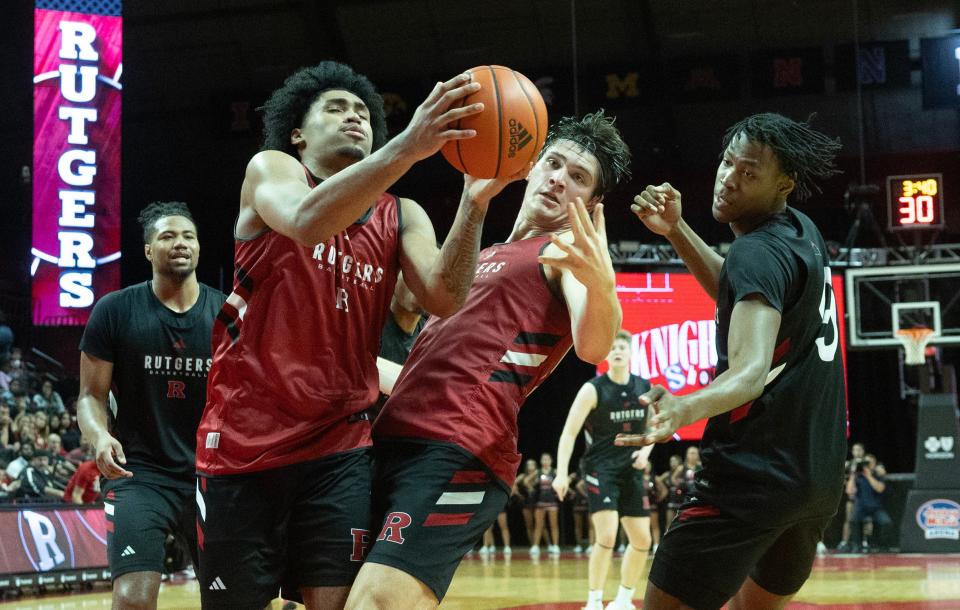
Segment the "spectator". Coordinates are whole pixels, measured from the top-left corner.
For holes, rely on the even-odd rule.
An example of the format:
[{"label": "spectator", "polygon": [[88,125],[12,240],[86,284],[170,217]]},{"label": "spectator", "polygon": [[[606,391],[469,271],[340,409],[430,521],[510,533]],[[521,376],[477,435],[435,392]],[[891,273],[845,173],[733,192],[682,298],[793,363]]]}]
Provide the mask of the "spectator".
[{"label": "spectator", "polygon": [[34,425],[36,430],[36,436],[38,440],[37,446],[46,449],[47,447],[47,439],[51,432],[49,425],[49,415],[44,411],[38,411],[33,414]]},{"label": "spectator", "polygon": [[[892,524],[892,520],[882,503],[882,497],[886,489],[885,480],[886,471],[883,465],[878,463],[874,455],[866,454],[863,460],[854,466],[854,471],[848,474],[846,489],[847,495],[855,497],[853,512],[850,522],[851,535],[860,539],[860,547],[863,552],[869,552],[874,529],[878,526],[884,528]],[[889,533],[885,528],[880,531],[885,534]],[[878,545],[878,550],[888,545]]]},{"label": "spectator", "polygon": [[14,335],[12,329],[7,324],[6,314],[0,309],[0,359],[9,356],[14,343]]},{"label": "spectator", "polygon": [[5,393],[8,391],[10,382],[13,378],[11,374],[12,370],[9,354],[5,356],[0,356],[0,392]]},{"label": "spectator", "polygon": [[534,512],[538,499],[538,476],[539,474],[536,461],[532,459],[527,459],[525,463],[525,469],[523,473],[519,474],[515,482],[519,493],[523,497],[522,512],[528,543],[532,544],[534,529]]},{"label": "spectator", "polygon": [[64,500],[76,504],[87,504],[97,502],[100,497],[100,473],[94,460],[89,460],[81,463],[67,484],[64,493]]},{"label": "spectator", "polygon": [[644,474],[643,478],[650,504],[651,552],[655,552],[659,544],[661,533],[659,510],[660,504],[667,497],[668,491],[665,485],[661,479],[654,475],[652,462],[648,461],[644,467]]},{"label": "spectator", "polygon": [[55,488],[48,473],[49,469],[49,452],[42,450],[36,450],[33,454],[27,467],[20,474],[20,497],[30,500],[57,499],[63,499],[64,492]]},{"label": "spectator", "polygon": [[684,463],[679,467],[675,469],[672,476],[675,487],[675,493],[679,495],[679,502],[678,506],[688,499],[695,490],[695,483],[696,475],[702,468],[699,451],[699,448],[695,446],[689,446],[686,452],[686,457]]},{"label": "spectator", "polygon": [[[559,499],[553,487],[553,481],[556,476],[556,470],[553,466],[553,457],[546,452],[541,455],[540,469],[537,480],[538,488],[538,499],[534,513],[534,530],[533,539],[530,549],[530,554],[537,557],[540,553],[539,544],[541,537],[546,538],[548,553],[555,555],[560,554],[559,543]],[[549,534],[544,530],[547,523],[549,524]]]},{"label": "spectator", "polygon": [[72,414],[65,413],[60,419],[61,438],[64,449],[68,452],[72,452],[81,447],[81,433],[79,429],[76,416]]},{"label": "spectator", "polygon": [[13,421],[11,417],[10,408],[5,402],[0,401],[0,449],[7,449],[16,443],[16,437],[13,426]]},{"label": "spectator", "polygon": [[8,384],[7,390],[3,392],[0,396],[7,404],[13,405],[17,400],[19,398],[27,396],[26,391],[23,387],[23,381],[18,377],[12,377]]},{"label": "spectator", "polygon": [[28,466],[35,452],[35,448],[32,442],[21,442],[19,450],[19,455],[13,460],[8,463],[5,472],[10,479],[18,479],[22,473]]},{"label": "spectator", "polygon": [[[845,503],[845,516],[842,531],[842,538],[836,549],[839,552],[847,552],[851,551],[849,542],[851,529],[850,525],[853,515],[855,495],[847,492],[847,497]],[[847,460],[845,466],[845,470],[848,475],[848,479],[851,474],[856,474],[856,470],[863,461],[865,454],[865,448],[863,443],[857,442],[852,445],[851,450],[851,459]]]},{"label": "spectator", "polygon": [[94,459],[95,455],[93,446],[86,437],[81,437],[79,446],[69,451],[67,455],[67,459],[76,466],[79,466],[82,462]]},{"label": "spectator", "polygon": [[680,505],[682,498],[682,492],[677,493],[677,487],[674,481],[673,474],[682,464],[682,460],[681,456],[675,454],[670,456],[669,461],[669,468],[658,477],[668,490],[664,529],[668,528],[675,517]]},{"label": "spectator", "polygon": [[52,381],[48,379],[44,379],[41,387],[41,391],[33,396],[32,400],[34,408],[51,413],[62,414],[65,410],[64,404],[60,395],[54,390]]},{"label": "spectator", "polygon": [[[587,483],[583,477],[579,477],[574,472],[571,476],[571,487],[573,495],[573,514],[575,538],[574,553],[585,552],[590,553],[594,539],[593,524],[589,517],[589,505]],[[583,471],[582,459],[579,470]]]}]

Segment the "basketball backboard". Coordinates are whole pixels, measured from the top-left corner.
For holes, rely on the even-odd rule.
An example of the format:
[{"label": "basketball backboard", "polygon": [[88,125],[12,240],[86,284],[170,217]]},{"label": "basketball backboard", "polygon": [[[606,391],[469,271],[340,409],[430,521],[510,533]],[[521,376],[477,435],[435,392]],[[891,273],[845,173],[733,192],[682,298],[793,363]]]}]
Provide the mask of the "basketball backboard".
[{"label": "basketball backboard", "polygon": [[913,266],[849,269],[845,272],[851,347],[880,347],[901,345],[896,334],[898,330],[913,328],[932,328],[937,336],[930,342],[934,344],[960,344],[960,264],[932,264]]}]

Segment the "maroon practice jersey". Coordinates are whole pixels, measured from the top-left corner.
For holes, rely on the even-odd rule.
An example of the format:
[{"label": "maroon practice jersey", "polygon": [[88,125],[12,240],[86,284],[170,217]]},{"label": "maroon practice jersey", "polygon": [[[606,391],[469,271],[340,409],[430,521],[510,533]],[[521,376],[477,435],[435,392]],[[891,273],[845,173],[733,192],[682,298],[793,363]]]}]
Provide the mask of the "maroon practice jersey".
[{"label": "maroon practice jersey", "polygon": [[383,193],[363,218],[322,244],[306,248],[271,229],[250,240],[236,240],[234,288],[218,316],[213,333],[213,362],[209,374],[206,406],[197,434],[197,471],[203,474],[214,475],[257,471],[301,462],[371,444],[368,423],[350,425],[347,419],[373,405],[379,393],[376,358],[399,267],[399,199]]},{"label": "maroon practice jersey", "polygon": [[454,315],[444,319],[431,318],[421,333],[389,399],[373,427],[376,439],[401,438],[449,442],[460,446],[486,464],[508,487],[513,482],[521,456],[517,452],[517,413],[528,396],[550,374],[572,345],[571,324],[565,304],[549,289],[537,257],[550,241],[545,236],[495,245],[480,252],[474,281],[464,306]]}]

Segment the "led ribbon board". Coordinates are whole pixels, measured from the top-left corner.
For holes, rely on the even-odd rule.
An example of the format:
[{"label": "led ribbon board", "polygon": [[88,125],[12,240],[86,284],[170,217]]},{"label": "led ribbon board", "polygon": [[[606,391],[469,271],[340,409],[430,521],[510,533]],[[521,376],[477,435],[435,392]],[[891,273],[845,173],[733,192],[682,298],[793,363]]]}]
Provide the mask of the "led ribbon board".
[{"label": "led ribbon board", "polygon": [[120,287],[120,213],[122,22],[120,0],[37,0],[35,5],[34,70],[34,106],[32,275],[33,321],[35,325],[84,325],[97,298]]}]

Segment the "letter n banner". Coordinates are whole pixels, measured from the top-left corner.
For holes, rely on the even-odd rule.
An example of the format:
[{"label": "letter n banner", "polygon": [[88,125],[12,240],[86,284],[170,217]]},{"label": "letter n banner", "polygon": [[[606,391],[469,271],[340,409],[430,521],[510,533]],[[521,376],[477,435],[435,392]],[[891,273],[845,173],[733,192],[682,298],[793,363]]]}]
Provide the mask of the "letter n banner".
[{"label": "letter n banner", "polygon": [[34,119],[32,261],[31,265],[33,320],[34,325],[84,325],[97,298],[120,287],[120,209],[122,29],[121,0],[36,0],[34,18]]}]

